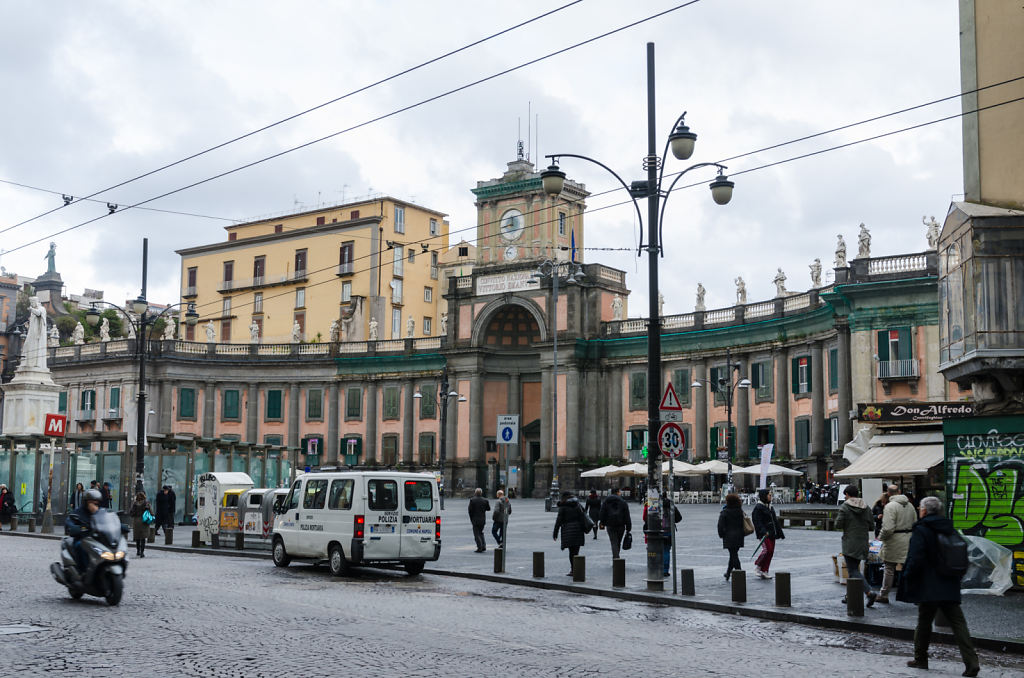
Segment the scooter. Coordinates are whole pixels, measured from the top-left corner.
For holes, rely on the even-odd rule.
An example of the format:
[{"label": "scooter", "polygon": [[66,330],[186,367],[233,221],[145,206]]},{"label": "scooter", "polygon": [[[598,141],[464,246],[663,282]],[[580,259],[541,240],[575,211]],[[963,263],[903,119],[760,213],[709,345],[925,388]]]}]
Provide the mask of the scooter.
[{"label": "scooter", "polygon": [[[86,529],[81,536],[80,545],[87,555],[88,562],[84,572],[80,571],[74,557],[74,537],[64,537],[61,542],[61,560],[51,564],[50,569],[55,580],[67,588],[72,598],[79,599],[85,594],[105,598],[107,603],[112,606],[118,605],[123,595],[123,583],[128,563],[126,557],[127,543],[124,535],[127,530],[114,513],[101,509],[92,515],[89,526],[78,525]],[[71,515],[71,521],[78,521],[77,516]]]}]

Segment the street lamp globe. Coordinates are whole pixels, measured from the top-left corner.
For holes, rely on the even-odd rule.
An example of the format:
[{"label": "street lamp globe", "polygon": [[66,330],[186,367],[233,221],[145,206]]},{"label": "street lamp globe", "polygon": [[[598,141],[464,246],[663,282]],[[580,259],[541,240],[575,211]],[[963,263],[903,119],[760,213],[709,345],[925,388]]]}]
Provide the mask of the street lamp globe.
[{"label": "street lamp globe", "polygon": [[737,388],[742,388],[746,389],[751,387],[751,380],[744,378],[737,383]]},{"label": "street lamp globe", "polygon": [[198,322],[199,318],[199,314],[196,310],[194,302],[189,302],[187,310],[185,316],[187,325],[194,327]]},{"label": "street lamp globe", "polygon": [[541,173],[542,185],[544,192],[550,196],[557,196],[562,192],[566,175],[556,164],[552,164],[545,170]]},{"label": "street lamp globe", "polygon": [[86,312],[86,319],[88,324],[95,327],[98,323],[100,318],[100,314],[94,303]]},{"label": "street lamp globe", "polygon": [[729,203],[732,197],[734,182],[728,180],[728,177],[722,174],[720,170],[718,175],[714,181],[709,184],[714,202],[719,205],[724,205]]},{"label": "street lamp globe", "polygon": [[681,118],[677,127],[669,137],[672,152],[675,158],[682,160],[686,160],[690,158],[694,150],[697,135],[690,131]]},{"label": "street lamp globe", "polygon": [[148,310],[149,306],[147,300],[140,294],[132,303],[132,309],[136,315],[141,315]]}]

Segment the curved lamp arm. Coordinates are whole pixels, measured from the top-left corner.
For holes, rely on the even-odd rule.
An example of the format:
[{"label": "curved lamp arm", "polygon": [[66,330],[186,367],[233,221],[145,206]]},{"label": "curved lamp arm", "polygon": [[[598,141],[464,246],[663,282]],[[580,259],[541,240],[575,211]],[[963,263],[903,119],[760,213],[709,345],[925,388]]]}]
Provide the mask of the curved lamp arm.
[{"label": "curved lamp arm", "polygon": [[[660,208],[659,219],[659,242],[663,242],[663,235],[664,213],[668,199],[676,183],[686,174],[692,170],[712,166],[719,168],[720,172],[728,168],[720,163],[712,162],[706,162],[693,165],[683,170],[676,175],[669,187],[664,193]],[[661,180],[659,177],[659,188],[661,185]],[[661,251],[662,257],[664,257],[663,251]],[[666,143],[666,152],[668,146]]]}]

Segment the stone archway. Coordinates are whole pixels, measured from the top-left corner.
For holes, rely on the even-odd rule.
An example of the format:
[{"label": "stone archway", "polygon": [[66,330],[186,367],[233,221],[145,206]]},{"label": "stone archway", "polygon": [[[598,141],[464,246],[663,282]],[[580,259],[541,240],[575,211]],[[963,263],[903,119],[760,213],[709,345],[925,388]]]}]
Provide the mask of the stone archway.
[{"label": "stone archway", "polygon": [[474,346],[511,349],[510,350],[529,348],[536,343],[545,341],[549,334],[549,330],[543,314],[536,304],[529,300],[513,296],[497,298],[484,307],[478,316],[472,332],[472,342]]}]

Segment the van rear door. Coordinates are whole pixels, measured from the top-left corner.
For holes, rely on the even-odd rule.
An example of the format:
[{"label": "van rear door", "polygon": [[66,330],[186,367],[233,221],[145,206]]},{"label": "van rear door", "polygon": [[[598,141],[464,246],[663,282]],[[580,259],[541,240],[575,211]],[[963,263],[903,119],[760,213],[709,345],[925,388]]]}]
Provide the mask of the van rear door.
[{"label": "van rear door", "polygon": [[432,558],[435,551],[435,530],[438,513],[434,492],[434,484],[431,480],[418,478],[407,478],[402,480],[403,498],[403,512],[400,526],[401,536],[400,557],[404,559],[415,558]]},{"label": "van rear door", "polygon": [[366,480],[365,525],[365,533],[363,557],[366,560],[380,560],[397,559],[400,553],[399,526],[399,483],[394,477],[378,477],[368,476]]}]

